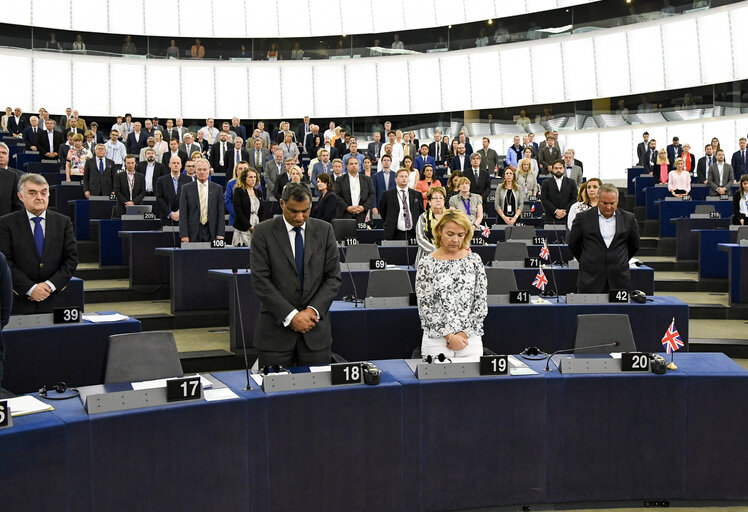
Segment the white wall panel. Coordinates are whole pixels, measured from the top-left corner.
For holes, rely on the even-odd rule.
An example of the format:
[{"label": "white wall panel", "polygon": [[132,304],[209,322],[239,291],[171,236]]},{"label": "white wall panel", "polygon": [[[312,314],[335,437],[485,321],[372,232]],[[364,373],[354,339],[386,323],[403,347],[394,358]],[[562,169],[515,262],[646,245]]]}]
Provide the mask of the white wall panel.
[{"label": "white wall panel", "polygon": [[[438,12],[433,8],[434,0],[412,0],[403,3],[404,18],[406,29],[416,29],[425,26],[437,26],[441,25],[437,21],[437,16]],[[458,2],[450,2],[452,4]]]},{"label": "white wall panel", "polygon": [[[64,29],[70,29],[71,24],[70,13],[70,0],[33,0],[33,8],[32,12],[33,24],[35,26],[52,27]],[[8,6],[11,10],[14,7]]]},{"label": "white wall panel", "polygon": [[603,97],[629,94],[629,79],[629,70],[626,39],[626,34],[622,32],[616,32],[611,34],[595,37],[595,58],[598,81],[598,95]]},{"label": "white wall panel", "polygon": [[[180,35],[189,35],[192,37],[212,37],[212,12],[213,6],[211,0],[180,0],[179,4],[180,14],[179,19]],[[222,8],[220,2],[214,7],[220,17]],[[189,13],[189,15],[181,15],[184,13]]]},{"label": "white wall panel", "polygon": [[[178,0],[144,0],[145,24],[145,29],[146,33],[159,36],[167,36],[177,37],[181,32],[179,22],[179,4]],[[185,41],[180,44],[176,44],[184,51]],[[181,12],[188,12],[184,5]]]},{"label": "white wall panel", "polygon": [[[181,70],[182,96],[181,102],[182,108],[182,117],[204,119],[210,116],[213,116],[215,92],[213,66],[193,65],[183,65]],[[152,106],[150,100],[148,104],[149,115],[160,115],[156,111],[158,106],[153,104]]]},{"label": "white wall panel", "polygon": [[441,73],[442,103],[444,111],[453,111],[465,109],[471,102],[471,96],[470,89],[471,85],[469,65],[469,60],[463,55],[448,55],[440,57],[441,65]]},{"label": "white wall panel", "polygon": [[144,13],[143,0],[135,0],[124,2],[121,0],[108,0],[109,24],[109,31],[116,34],[128,34],[133,36],[143,34],[144,30]]},{"label": "white wall panel", "polygon": [[[699,45],[702,80],[706,83],[714,83],[727,82],[733,80],[732,55],[729,15],[727,12],[720,12],[697,18],[699,37]],[[744,59],[743,52],[739,52]],[[742,30],[746,29],[745,25]]]},{"label": "white wall panel", "polygon": [[[405,26],[403,17],[402,0],[376,0],[372,12],[372,20],[375,32],[382,33],[403,30]],[[404,41],[406,45],[416,41],[407,41],[408,37],[402,34],[399,37]],[[344,28],[343,33],[347,33]]]},{"label": "white wall panel", "polygon": [[630,84],[632,93],[636,93],[662,90],[664,86],[664,79],[661,36],[659,25],[629,31],[627,36],[629,58]]},{"label": "white wall panel", "polygon": [[163,114],[176,115],[181,114],[180,75],[180,67],[172,61],[164,61],[166,62],[150,63],[146,68],[146,79],[147,111],[148,115],[167,117]]},{"label": "white wall panel", "polygon": [[[532,85],[533,99],[535,103],[563,102],[565,98],[564,76],[561,43],[555,42],[529,47],[530,55],[529,60],[524,62],[532,62],[533,68],[533,77],[532,84],[528,84],[526,80],[518,80],[518,75],[514,73],[507,73],[503,75],[516,86],[525,87],[529,90]],[[511,58],[507,60],[502,51],[502,64],[518,62]]]},{"label": "white wall panel", "polygon": [[466,22],[464,4],[464,0],[434,0],[433,3],[434,9],[436,16],[436,22],[437,26],[444,26],[460,24]]},{"label": "white wall panel", "polygon": [[76,30],[90,32],[100,32],[104,33],[108,32],[108,11],[106,2],[96,2],[92,3],[88,0],[70,0],[71,14],[71,29]]},{"label": "white wall panel", "polygon": [[[501,82],[503,102],[507,106],[519,106],[533,103],[533,89],[528,80],[511,79],[512,73],[507,73],[510,78]],[[501,52],[502,71],[507,63],[530,63],[530,46],[523,46],[521,47],[510,47]],[[557,78],[549,76],[543,73],[538,73],[538,64],[541,64],[540,69],[544,69],[541,63],[533,63],[533,81],[542,81],[546,86],[550,86],[554,79],[560,82],[560,74]]]},{"label": "white wall panel", "polygon": [[[246,37],[246,19],[245,4],[247,9],[250,9],[256,4],[252,3],[246,3],[242,0],[213,0],[213,33],[214,37],[230,38],[242,38]],[[299,11],[297,15],[305,18],[309,14],[305,11]],[[307,36],[307,32],[298,32],[299,37]],[[297,12],[295,5],[293,12]],[[286,0],[290,3],[294,0]]]},{"label": "white wall panel", "polygon": [[73,60],[73,77],[79,77],[73,80],[72,92],[73,98],[72,105],[78,110],[90,116],[108,116],[110,111],[109,98],[109,64],[108,59],[87,59],[85,60]]},{"label": "white wall panel", "polygon": [[[584,166],[584,176],[587,178],[597,177],[603,179],[601,175],[605,174],[608,168],[605,164],[607,160],[604,155],[608,152],[604,148],[601,148],[599,142],[599,134],[596,132],[577,131],[567,135],[566,140],[562,140],[565,148],[571,148],[575,150],[575,157],[583,162]],[[627,164],[624,168],[616,165],[609,167],[619,173],[631,164]],[[620,142],[617,148],[620,154]]]},{"label": "white wall panel", "polygon": [[31,98],[33,89],[31,84],[32,70],[32,61],[28,56],[29,52],[10,52],[6,54],[0,54],[0,69],[7,70],[12,70],[14,77],[12,80],[0,80],[0,97],[6,103],[1,106],[4,116],[4,110],[8,105],[12,108],[19,107],[25,112],[32,110],[33,108],[38,109],[35,105],[46,106],[44,97],[37,97],[35,101]]},{"label": "white wall panel", "polygon": [[[745,29],[748,27],[748,7],[734,9],[730,11],[730,22],[733,48],[740,49],[748,48],[748,30]],[[748,59],[746,59],[744,51],[735,51],[733,57],[733,64],[735,75],[735,79],[744,79],[748,78]]]},{"label": "white wall panel", "polygon": [[379,78],[378,85],[379,108],[381,113],[387,115],[399,115],[409,113],[410,111],[409,93],[407,84],[408,76],[408,69],[407,60],[402,58],[392,59],[383,59],[377,63],[378,73]]},{"label": "white wall panel", "polygon": [[700,83],[700,68],[698,64],[698,40],[696,36],[696,19],[688,19],[671,23],[663,23],[662,28],[663,49],[665,76],[665,87],[671,89],[689,87]]},{"label": "white wall panel", "polygon": [[[278,28],[279,23],[278,18],[277,7],[275,3],[270,1],[251,2],[251,8],[246,9],[247,29],[248,37],[252,38],[263,37],[277,37],[279,33]],[[335,12],[333,7],[331,11],[327,11],[327,17],[330,18],[329,12]],[[315,21],[313,17],[312,22],[314,23]]]},{"label": "white wall panel", "polygon": [[[584,174],[587,178],[598,177],[604,182],[614,179],[620,179],[622,171],[630,167],[634,158],[637,141],[634,145],[632,139],[633,131],[629,129],[621,132],[600,131],[596,148],[587,145],[590,141],[583,141],[583,145],[578,148],[574,147],[576,155],[581,151],[585,157],[578,157],[584,164]],[[635,148],[633,153],[619,150],[621,148],[631,148]],[[594,158],[594,149],[599,149],[597,159]],[[587,165],[588,158],[592,165]],[[595,160],[599,162],[596,169]],[[600,173],[595,175],[596,171]]]},{"label": "white wall panel", "polygon": [[[595,97],[597,93],[594,63],[593,37],[581,37],[579,38],[571,38],[562,42],[564,69],[565,91],[567,100],[582,100]],[[535,74],[535,81],[540,77]],[[534,62],[532,67],[536,67]]]},{"label": "white wall panel", "polygon": [[[483,20],[493,19],[496,15],[496,7],[493,0],[470,0],[465,3],[465,13],[466,19]],[[491,27],[486,24],[487,33]],[[513,2],[502,2],[510,4],[515,3]],[[501,11],[499,11],[501,15],[505,14]],[[521,4],[521,2],[515,2],[518,4]]]},{"label": "white wall panel", "polygon": [[230,66],[215,66],[215,73],[216,95],[215,99],[216,107],[215,115],[219,118],[226,119],[236,116],[240,118],[245,119],[249,117],[249,90],[247,80],[247,67],[242,65],[232,65]]},{"label": "white wall panel", "polygon": [[697,159],[704,154],[704,144],[701,143],[703,139],[703,134],[702,125],[699,123],[682,123],[674,126],[668,126],[668,131],[669,137],[666,142],[670,145],[673,136],[678,136],[681,145],[688,143],[691,147],[691,153],[697,155]]},{"label": "white wall panel", "polygon": [[439,78],[439,59],[435,57],[434,58],[412,59],[409,66],[409,88],[411,110],[414,112],[436,112],[441,111],[441,92],[438,80]]},{"label": "white wall panel", "polygon": [[314,66],[314,104],[315,108],[314,117],[341,116],[346,115],[346,85],[347,75],[345,66],[329,63]]},{"label": "white wall panel", "polygon": [[32,2],[28,1],[24,2],[19,2],[15,0],[0,0],[0,8],[3,14],[3,22],[11,24],[22,25],[32,25],[31,17]]},{"label": "white wall panel", "polygon": [[542,12],[548,10],[552,10],[557,8],[557,0],[525,0],[526,8],[526,12]]},{"label": "white wall panel", "polygon": [[[110,100],[112,115],[123,115],[128,112],[132,114],[136,120],[146,115],[146,106],[145,101],[146,95],[145,72],[145,65],[143,61],[124,59],[110,59]],[[161,115],[168,114],[162,111]]]},{"label": "white wall panel", "polygon": [[[530,12],[525,4],[527,2],[519,1],[514,1],[496,0],[497,8],[497,16],[504,18],[523,14]],[[544,6],[541,10],[547,10]]]},{"label": "white wall panel", "polygon": [[[363,116],[376,115],[378,112],[378,97],[377,74],[376,61],[371,60],[356,60],[352,61],[346,65],[345,84],[345,89],[347,92],[347,115],[352,116]],[[317,104],[316,111],[323,115]],[[319,74],[317,70],[315,73]]]},{"label": "white wall panel", "polygon": [[[358,2],[344,1],[340,3],[340,7],[341,13],[340,17],[342,24],[342,34],[353,34],[363,32],[377,32],[374,28],[374,19],[372,15],[372,4],[371,0],[365,0]],[[382,8],[375,0],[375,9]],[[285,25],[282,29],[282,33],[285,33]]]},{"label": "white wall panel", "polygon": [[[491,105],[502,104],[502,96],[501,85],[503,78],[499,71],[504,71],[500,66],[499,52],[495,51],[483,51],[470,54],[469,60],[471,73],[471,77],[479,77],[472,79],[470,84],[472,97],[471,108],[492,108]],[[508,80],[512,80],[515,75],[512,71],[504,75]]]},{"label": "white wall panel", "polygon": [[33,82],[35,102],[42,104],[49,112],[64,112],[64,109],[71,105],[72,99],[71,94],[74,78],[71,73],[71,60],[69,55],[38,57],[33,60],[34,77],[40,77]]},{"label": "white wall panel", "polygon": [[306,115],[312,115],[313,109],[313,87],[312,89],[313,76],[312,65],[298,64],[296,65],[285,65],[281,68],[282,92],[283,97],[282,102],[282,110],[283,118],[302,118]]}]

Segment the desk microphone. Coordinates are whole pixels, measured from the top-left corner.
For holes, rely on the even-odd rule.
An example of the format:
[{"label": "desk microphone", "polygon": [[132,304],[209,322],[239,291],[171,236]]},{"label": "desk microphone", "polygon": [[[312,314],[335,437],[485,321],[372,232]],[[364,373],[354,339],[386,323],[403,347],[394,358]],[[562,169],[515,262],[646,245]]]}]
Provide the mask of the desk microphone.
[{"label": "desk microphone", "polygon": [[238,268],[232,268],[233,279],[234,283],[235,295],[237,303],[237,307],[236,311],[238,312],[240,330],[244,355],[246,379],[246,384],[245,391],[250,391],[250,370],[247,357],[245,336],[244,329],[242,311],[240,303],[240,298],[238,282]]},{"label": "desk microphone", "polygon": [[[358,303],[362,302],[358,295],[357,290],[355,283],[355,279],[353,277],[350,267],[347,260],[347,254],[345,250],[339,252],[341,252],[345,257],[343,262],[345,265],[352,285],[353,291],[353,295],[352,300],[354,307],[358,307]],[[344,249],[343,243],[338,242],[338,246],[339,250]]]},{"label": "desk microphone", "polygon": [[572,348],[570,349],[564,349],[556,351],[550,354],[547,359],[546,366],[544,371],[550,371],[549,365],[552,357],[558,354],[563,353],[569,353],[579,351],[601,348],[617,347],[621,344],[615,340],[614,342],[603,344]]},{"label": "desk microphone", "polygon": [[176,248],[177,248],[177,243],[174,229],[174,221],[170,214],[169,215],[169,221],[170,219],[172,229],[171,232],[173,243],[173,247]]}]

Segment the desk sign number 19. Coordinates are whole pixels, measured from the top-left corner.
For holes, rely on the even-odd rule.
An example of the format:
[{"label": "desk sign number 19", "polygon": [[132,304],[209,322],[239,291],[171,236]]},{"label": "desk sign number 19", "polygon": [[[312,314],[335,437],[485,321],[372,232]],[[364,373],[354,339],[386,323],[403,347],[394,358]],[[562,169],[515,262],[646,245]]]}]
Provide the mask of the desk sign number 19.
[{"label": "desk sign number 19", "polygon": [[506,355],[490,355],[486,356],[480,356],[479,371],[480,375],[507,375],[508,369],[508,359]]}]

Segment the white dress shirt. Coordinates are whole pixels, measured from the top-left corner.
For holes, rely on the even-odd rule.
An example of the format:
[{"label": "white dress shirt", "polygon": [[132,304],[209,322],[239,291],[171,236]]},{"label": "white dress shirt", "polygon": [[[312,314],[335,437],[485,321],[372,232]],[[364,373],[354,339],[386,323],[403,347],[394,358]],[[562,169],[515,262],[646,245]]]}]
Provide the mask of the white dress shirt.
[{"label": "white dress shirt", "polygon": [[600,213],[598,214],[599,226],[601,235],[608,249],[615,235],[616,229],[616,216],[615,211],[612,216],[608,220]]},{"label": "white dress shirt", "polygon": [[[296,232],[294,227],[286,221],[285,217],[283,217],[283,220],[288,233],[289,241],[292,253],[295,260],[295,248]],[[293,309],[285,318],[283,323],[284,327],[288,327],[294,317],[299,311],[297,309]],[[301,227],[302,240],[304,241],[304,245],[306,246],[305,236],[306,224],[305,222]],[[307,306],[315,311],[315,312],[319,320],[319,313],[313,306]]]},{"label": "white dress shirt", "polygon": [[351,196],[351,206],[358,206],[360,199],[360,182],[358,173],[354,176],[355,175],[348,173]]},{"label": "white dress shirt", "polygon": [[[27,210],[26,211],[28,218],[32,236],[32,239],[34,235],[34,231],[36,224],[33,219],[37,216]],[[40,223],[42,228],[42,232],[46,235],[46,210],[39,215],[43,219]],[[56,288],[52,282],[48,280],[44,282],[50,287],[50,288],[53,293],[56,289]],[[25,293],[29,296],[32,294],[37,284],[35,284]]]}]

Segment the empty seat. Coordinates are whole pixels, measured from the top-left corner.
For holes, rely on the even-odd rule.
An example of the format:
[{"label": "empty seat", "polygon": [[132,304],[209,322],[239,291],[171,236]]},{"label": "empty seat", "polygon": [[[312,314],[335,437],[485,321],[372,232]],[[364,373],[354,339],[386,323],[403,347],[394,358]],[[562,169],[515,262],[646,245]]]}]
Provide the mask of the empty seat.
[{"label": "empty seat", "polygon": [[715,209],[714,205],[710,204],[700,204],[695,206],[695,213],[698,214],[708,214],[715,211]]},{"label": "empty seat", "polygon": [[486,268],[487,282],[487,295],[504,295],[517,290],[517,285],[513,269],[503,268]]},{"label": "empty seat", "polygon": [[366,297],[407,297],[413,290],[407,270],[397,269],[389,269],[387,270],[375,270],[370,272],[368,281]]},{"label": "empty seat", "polygon": [[178,377],[183,376],[182,368],[173,334],[167,330],[150,332],[132,333],[113,335],[109,337],[109,346],[104,379],[104,383],[129,382]]},{"label": "empty seat", "polygon": [[355,239],[357,236],[357,224],[355,219],[333,219],[332,223],[333,229],[337,241],[348,239]]},{"label": "empty seat", "polygon": [[359,244],[357,245],[351,245],[346,248],[345,257],[347,263],[368,263],[373,259],[379,259],[380,257],[377,245],[373,244]]},{"label": "empty seat", "polygon": [[532,226],[512,226],[507,228],[507,240],[532,240],[536,235],[536,229]]},{"label": "empty seat", "polygon": [[604,354],[614,352],[636,352],[636,346],[630,324],[628,315],[622,314],[585,314],[577,316],[577,324],[574,348],[578,348],[615,342],[619,343],[619,347],[609,347],[584,350],[579,353],[583,354]]},{"label": "empty seat", "polygon": [[748,226],[741,226],[737,229],[736,238],[736,243],[738,243],[739,244],[741,240],[748,240]]},{"label": "empty seat", "polygon": [[523,261],[528,256],[527,245],[523,243],[513,242],[505,242],[497,244],[494,257],[494,261]]}]

